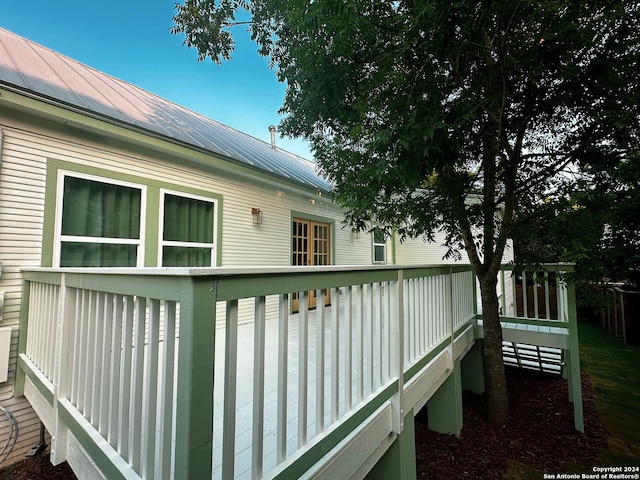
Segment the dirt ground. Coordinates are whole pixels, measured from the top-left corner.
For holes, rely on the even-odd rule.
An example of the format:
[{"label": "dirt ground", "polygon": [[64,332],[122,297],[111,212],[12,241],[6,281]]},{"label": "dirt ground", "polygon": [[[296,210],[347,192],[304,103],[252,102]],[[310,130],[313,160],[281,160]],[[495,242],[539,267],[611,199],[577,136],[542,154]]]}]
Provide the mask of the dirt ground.
[{"label": "dirt ground", "polygon": [[[456,480],[460,479],[493,480],[499,479],[507,470],[509,460],[515,460],[544,473],[560,473],[568,463],[581,466],[588,470],[596,463],[599,450],[605,447],[607,434],[605,427],[599,418],[593,402],[589,378],[583,374],[583,393],[585,434],[577,433],[573,427],[573,407],[568,401],[567,384],[560,377],[537,373],[508,369],[508,378],[511,418],[509,425],[502,427],[488,425],[484,420],[485,400],[481,395],[464,394],[464,426],[460,437],[438,434],[428,430],[426,414],[420,414],[416,420],[416,441],[417,475],[419,479]],[[72,480],[76,478],[67,463],[53,468],[46,455],[42,457],[32,458],[0,470],[0,480]]]}]

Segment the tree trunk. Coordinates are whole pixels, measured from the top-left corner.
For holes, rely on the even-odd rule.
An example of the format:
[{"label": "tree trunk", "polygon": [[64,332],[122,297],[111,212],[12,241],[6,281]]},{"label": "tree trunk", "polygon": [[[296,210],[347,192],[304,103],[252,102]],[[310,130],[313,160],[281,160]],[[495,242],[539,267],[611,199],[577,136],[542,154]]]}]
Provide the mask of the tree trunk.
[{"label": "tree trunk", "polygon": [[497,272],[493,274],[486,274],[480,281],[480,285],[484,332],[484,346],[485,380],[488,399],[488,421],[493,424],[502,425],[507,423],[509,419],[509,406],[502,350],[502,331],[499,319],[499,303],[497,293]]}]

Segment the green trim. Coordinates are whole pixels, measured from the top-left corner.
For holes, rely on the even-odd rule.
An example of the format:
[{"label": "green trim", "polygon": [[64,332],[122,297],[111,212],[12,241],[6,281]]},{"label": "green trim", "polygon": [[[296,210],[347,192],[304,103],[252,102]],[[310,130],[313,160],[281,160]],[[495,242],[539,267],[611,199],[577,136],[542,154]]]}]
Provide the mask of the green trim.
[{"label": "green trim", "polygon": [[53,266],[53,256],[55,235],[58,171],[63,170],[80,174],[90,175],[116,181],[132,183],[146,187],[146,209],[144,241],[144,256],[143,263],[145,267],[157,267],[158,259],[160,217],[160,189],[209,198],[217,202],[217,220],[216,229],[217,233],[216,258],[215,266],[221,266],[222,256],[223,204],[223,195],[186,186],[163,182],[156,179],[127,174],[89,165],[85,165],[49,158],[47,160],[45,198],[42,255],[42,267],[49,267]]},{"label": "green trim", "polygon": [[440,344],[435,347],[425,356],[404,372],[403,378],[405,383],[406,383],[426,366],[430,362],[444,350],[451,345],[451,339],[448,335],[446,338],[442,340]]},{"label": "green trim", "polygon": [[428,267],[403,267],[402,269],[404,273],[404,279],[411,279],[442,275],[447,275],[454,273],[466,272],[471,271],[471,265],[438,265],[440,266]]},{"label": "green trim", "polygon": [[[31,271],[27,270],[22,274],[25,281],[42,283],[61,286],[62,282],[62,272],[58,271]],[[22,298],[25,300],[28,298],[23,292]]]},{"label": "green trim", "polygon": [[211,478],[212,468],[214,413],[215,334],[216,318],[217,284],[206,277],[182,278],[180,289],[182,298],[180,306],[180,345],[178,349],[177,382],[175,448],[175,478],[184,479],[198,479]]},{"label": "green trim", "polygon": [[415,418],[414,411],[412,408],[404,417],[403,423],[404,427],[403,431],[399,433],[394,441],[389,448],[366,476],[365,480],[386,480],[390,479],[405,480],[415,480],[417,475],[415,427]]},{"label": "green trim", "polygon": [[440,433],[449,434],[460,435],[463,425],[462,386],[461,370],[460,359],[455,359],[453,371],[436,391],[427,403],[429,429]]},{"label": "green trim", "polygon": [[579,343],[576,306],[575,286],[572,284],[567,286],[568,319],[569,339],[569,352],[567,352],[567,376],[569,391],[569,399],[573,403],[574,411],[574,425],[577,431],[584,432],[584,420],[580,366]]},{"label": "green trim", "polygon": [[146,275],[116,274],[98,274],[66,273],[65,284],[68,287],[90,290],[94,290],[124,295],[131,295],[150,298],[156,298],[171,301],[181,301],[180,284],[182,277],[178,276]]},{"label": "green trim", "polygon": [[453,333],[454,342],[456,339],[457,341],[457,337],[470,326],[475,326],[477,323],[477,319],[478,319],[477,315],[475,315],[462,325],[457,328]]},{"label": "green trim", "polygon": [[398,382],[393,382],[373,399],[356,412],[320,441],[306,452],[301,455],[298,459],[274,477],[276,479],[285,480],[301,477],[324,456],[334,448],[352,432],[355,430],[383,404],[391,399],[398,389]]},{"label": "green trim", "polygon": [[358,285],[397,280],[397,270],[386,270],[374,271],[362,270],[364,271],[340,272],[289,272],[285,273],[236,275],[228,277],[220,277],[218,291],[218,300],[228,300],[265,295],[271,295],[341,287],[348,285]]},{"label": "green trim", "polygon": [[[19,324],[17,357],[20,358],[20,355],[26,353],[27,338],[28,330],[28,321],[30,304],[29,300],[30,296],[30,282],[24,279],[23,284],[21,300],[20,317]],[[15,390],[14,392],[16,396],[24,396],[25,378],[25,370],[16,367]],[[18,367],[20,364],[18,361]]]},{"label": "green trim", "polygon": [[397,246],[396,241],[397,243],[397,234],[395,229],[394,228],[392,235],[391,249],[392,257],[392,264],[397,264],[397,256],[396,258],[397,249],[396,251]]},{"label": "green trim", "polygon": [[160,231],[160,188],[154,185],[148,185],[146,190],[147,194],[146,204],[144,254],[143,265],[147,267],[162,266],[158,264],[158,253],[160,237],[162,235]]},{"label": "green trim", "polygon": [[64,403],[58,402],[58,413],[66,426],[69,430],[76,438],[91,460],[95,464],[97,468],[106,478],[115,480],[127,478],[111,460],[111,457],[100,448],[93,439],[96,437],[89,432],[96,429],[86,420],[86,426],[81,425],[77,418],[72,414]]},{"label": "green trim", "polygon": [[[500,322],[507,322],[511,323],[532,325],[552,327],[567,328],[568,324],[564,322],[556,320],[549,320],[537,319],[521,317],[512,317],[500,316]],[[478,318],[482,320],[483,315],[479,313]]]},{"label": "green trim", "polygon": [[17,363],[19,368],[31,381],[46,401],[53,407],[54,401],[54,393],[49,388],[41,379],[22,356],[18,356]]}]

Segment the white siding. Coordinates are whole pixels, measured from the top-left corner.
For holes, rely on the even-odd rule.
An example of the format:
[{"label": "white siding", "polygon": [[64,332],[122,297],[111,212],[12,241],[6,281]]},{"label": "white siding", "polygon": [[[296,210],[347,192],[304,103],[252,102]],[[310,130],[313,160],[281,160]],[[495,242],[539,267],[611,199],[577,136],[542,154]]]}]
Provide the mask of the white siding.
[{"label": "white siding", "polygon": [[[400,265],[413,264],[430,264],[469,263],[465,250],[461,252],[462,258],[460,261],[443,258],[447,251],[447,247],[444,247],[446,236],[443,232],[436,233],[434,242],[426,242],[423,237],[413,238],[408,238],[402,243],[398,241],[396,245],[396,263]],[[513,252],[512,243],[509,242],[504,254],[503,264],[513,260]]]},{"label": "white siding", "polygon": [[[108,150],[99,145],[18,124],[0,116],[0,126],[4,135],[0,168],[0,258],[3,268],[0,278],[0,291],[6,294],[1,326],[9,326],[13,328],[8,382],[0,385],[1,404],[18,418],[20,427],[19,441],[5,465],[21,460],[27,449],[38,443],[40,422],[25,398],[15,398],[13,392],[15,376],[22,286],[21,268],[41,265],[41,261],[47,158],[96,167],[144,178],[149,178],[172,185],[185,186],[211,192],[222,196],[222,245],[217,247],[222,265],[290,265],[290,227],[292,210],[324,217],[336,222],[336,247],[341,253],[333,255],[336,263],[367,262],[367,257],[352,255],[348,251],[363,251],[351,242],[344,243],[345,237],[339,229],[341,215],[336,208],[321,198],[261,187],[246,182],[225,180],[184,166],[171,165],[146,156],[124,151]],[[252,225],[251,207],[257,207],[264,211],[262,225]],[[3,421],[0,437],[6,437],[8,426]]]},{"label": "white siding", "polygon": [[[223,266],[240,265],[291,265],[291,249],[290,240],[292,211],[334,222],[335,249],[332,253],[333,264],[371,264],[370,240],[365,235],[353,240],[350,228],[343,228],[340,210],[325,198],[293,189],[260,186],[249,181],[232,180],[186,166],[168,163],[141,153],[111,148],[76,137],[31,126],[0,115],[0,127],[4,135],[0,168],[0,259],[4,267],[0,279],[0,291],[5,293],[4,315],[0,326],[10,326],[14,329],[12,339],[9,382],[0,386],[5,394],[11,389],[15,376],[15,371],[22,284],[20,268],[41,265],[47,159],[74,163],[166,183],[169,188],[174,185],[194,188],[222,196],[222,245],[218,245],[218,256]],[[254,226],[251,213],[252,206],[263,210],[263,224]]]},{"label": "white siding", "polygon": [[[443,258],[447,250],[444,246],[445,240],[445,234],[438,231],[434,242],[426,242],[423,237],[413,238],[408,238],[401,242],[397,241],[396,246],[396,263],[400,265],[413,264],[432,264],[455,263],[455,260],[446,260]],[[468,263],[465,253],[463,251],[463,262]]]}]

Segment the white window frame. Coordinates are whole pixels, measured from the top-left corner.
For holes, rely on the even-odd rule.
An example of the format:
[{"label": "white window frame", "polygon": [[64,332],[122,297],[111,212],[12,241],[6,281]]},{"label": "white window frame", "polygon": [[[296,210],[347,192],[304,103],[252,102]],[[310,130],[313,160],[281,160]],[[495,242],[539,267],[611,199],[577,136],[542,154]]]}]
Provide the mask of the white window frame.
[{"label": "white window frame", "polygon": [[[60,268],[62,242],[96,243],[107,244],[124,244],[136,246],[136,268],[144,267],[144,255],[145,233],[147,205],[146,204],[147,194],[145,185],[124,181],[117,180],[112,178],[83,173],[67,170],[58,170],[57,177],[56,207],[55,218],[53,256],[53,266]],[[103,237],[93,237],[62,235],[62,222],[64,191],[64,180],[68,177],[78,178],[85,180],[138,189],[141,193],[140,214],[140,238],[136,239],[130,239]],[[77,267],[80,268],[93,268],[91,267]]]},{"label": "white window frame", "polygon": [[[387,240],[383,229],[379,227],[374,227],[371,232],[372,238],[372,259],[374,264],[387,264]],[[377,260],[376,258],[376,247],[383,247],[383,260]],[[376,231],[382,232],[383,237],[383,243],[376,242]]]},{"label": "white window frame", "polygon": [[[159,201],[159,221],[158,242],[159,240],[157,266],[163,267],[163,247],[175,247],[200,248],[211,248],[211,267],[217,266],[217,238],[218,210],[219,204],[217,199],[200,195],[191,194],[185,192],[167,189],[161,189]],[[165,241],[163,237],[164,235],[164,224],[165,218],[164,214],[165,206],[165,197],[167,194],[180,197],[203,201],[213,204],[213,243],[208,243],[173,241]]]}]

